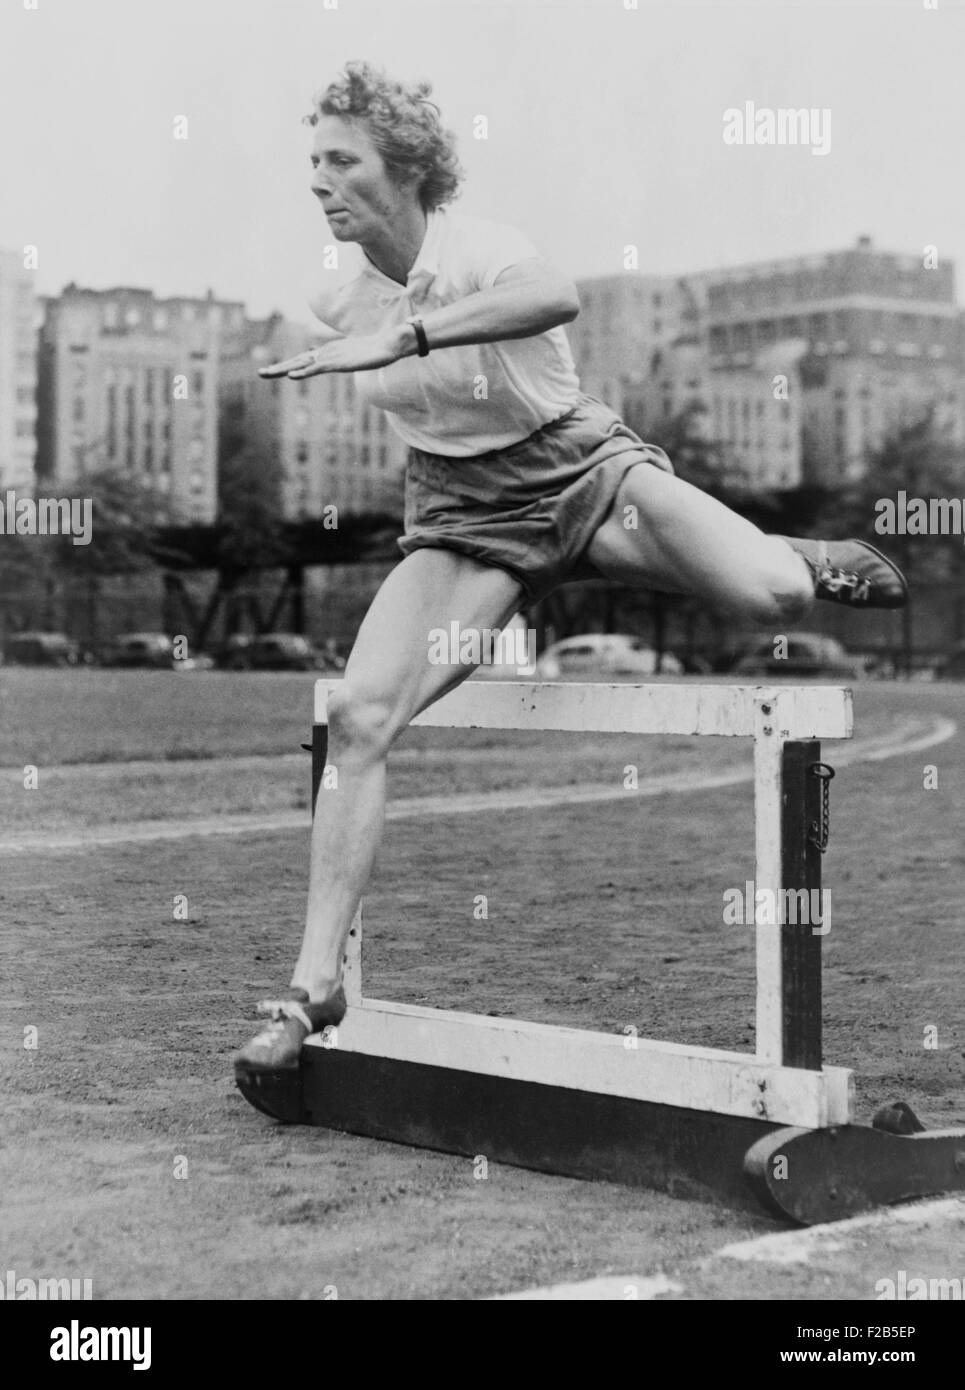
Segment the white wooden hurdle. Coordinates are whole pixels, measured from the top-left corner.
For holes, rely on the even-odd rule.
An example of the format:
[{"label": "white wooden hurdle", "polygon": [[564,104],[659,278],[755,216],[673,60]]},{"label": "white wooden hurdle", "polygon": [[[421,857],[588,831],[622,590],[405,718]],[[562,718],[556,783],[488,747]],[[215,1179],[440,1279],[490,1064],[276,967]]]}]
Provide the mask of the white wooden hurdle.
[{"label": "white wooden hurdle", "polygon": [[[810,1136],[803,1169],[831,1162],[821,1137],[851,1136],[832,1155],[853,1169],[881,1167],[879,1149],[869,1146],[895,1136],[854,1126],[852,1071],[821,1065],[820,937],[806,921],[756,927],[757,1027],[754,1054],[690,1046],[600,1032],[399,1004],[363,996],[361,907],[349,937],[344,971],[349,1010],[338,1030],[307,1039],[298,1075],[238,1079],[252,1103],[279,1117],[557,1172],[661,1186],[673,1191],[721,1191],[733,1197],[750,1190],[784,1213],[805,1221],[850,1213],[889,1197],[854,1173],[803,1177],[782,1186],[773,1180],[771,1157]],[[849,739],[853,730],[851,692],[841,688],[704,684],[469,683],[446,695],[411,722],[422,727],[737,737],[753,740],[757,891],[769,888],[780,905],[783,888],[820,890],[822,791],[819,739]],[[328,695],[337,682],[319,680],[314,693],[313,786],[317,794],[326,761]],[[932,1148],[925,1191],[948,1190],[955,1159]]]}]

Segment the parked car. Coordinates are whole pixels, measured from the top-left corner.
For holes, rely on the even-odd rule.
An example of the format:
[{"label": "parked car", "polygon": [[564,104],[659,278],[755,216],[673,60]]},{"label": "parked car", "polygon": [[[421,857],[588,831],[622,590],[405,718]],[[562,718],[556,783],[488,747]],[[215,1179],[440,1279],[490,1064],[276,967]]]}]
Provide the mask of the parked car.
[{"label": "parked car", "polygon": [[786,633],[786,654],[777,656],[773,637],[760,641],[738,658],[731,670],[737,675],[780,676],[822,676],[848,679],[860,677],[867,673],[867,664],[863,658],[849,653],[837,639],[825,635],[806,633]]},{"label": "parked car", "polygon": [[173,670],[181,672],[210,669],[214,664],[211,658],[203,655],[183,657],[176,656],[174,640],[165,633],[148,633],[122,634],[104,645],[99,652],[99,663],[107,667]]},{"label": "parked car", "polygon": [[274,633],[257,636],[237,635],[230,639],[219,655],[218,664],[225,670],[258,670],[325,671],[331,668],[324,654],[317,649],[303,635],[288,633]]},{"label": "parked car", "polygon": [[[537,678],[544,680],[586,677],[592,679],[618,675],[653,676],[657,670],[657,653],[638,638],[623,634],[588,634],[562,639],[546,649],[537,663]],[[662,674],[683,674],[683,665],[674,655],[665,652],[662,664]]]},{"label": "parked car", "polygon": [[247,654],[253,639],[251,635],[238,633],[230,636],[219,646],[212,649],[211,653],[216,667],[223,670],[236,670],[247,669]]},{"label": "parked car", "polygon": [[10,636],[6,642],[2,660],[9,664],[30,665],[61,667],[76,666],[84,663],[86,656],[77,642],[62,633],[36,632],[22,632]]}]

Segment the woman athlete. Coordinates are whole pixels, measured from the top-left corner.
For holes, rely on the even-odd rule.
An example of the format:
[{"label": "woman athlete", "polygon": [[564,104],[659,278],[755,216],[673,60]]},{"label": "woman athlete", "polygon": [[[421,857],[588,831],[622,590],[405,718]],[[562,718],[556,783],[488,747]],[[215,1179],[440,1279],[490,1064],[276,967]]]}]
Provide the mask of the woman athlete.
[{"label": "woman athlete", "polygon": [[[320,348],[263,369],[262,376],[301,379],[328,372],[353,372],[362,401],[384,409],[408,446],[402,560],[382,584],[361,625],[342,680],[328,696],[329,762],[338,768],[338,786],[320,795],[314,822],[306,929],[288,996],[258,1006],[271,1021],[235,1058],[239,1073],[296,1067],[305,1037],[341,1020],[346,1008],[340,973],[347,935],[371,871],[383,829],[387,753],[413,716],[468,677],[473,666],[429,661],[430,631],[496,629],[565,580],[595,574],[646,589],[694,595],[716,610],[782,629],[821,598],[863,607],[900,607],[907,599],[906,583],[897,568],[866,543],[798,540],[766,535],[726,506],[677,477],[664,451],[640,440],[610,409],[581,391],[563,326],[580,312],[576,288],[510,226],[455,214],[447,208],[462,181],[453,135],[443,128],[428,85],[397,82],[365,63],[355,62],[314,101],[311,185],[336,240],[362,247],[364,266],[354,281],[311,305],[331,334]],[[623,524],[628,514],[640,518],[635,530]]]}]

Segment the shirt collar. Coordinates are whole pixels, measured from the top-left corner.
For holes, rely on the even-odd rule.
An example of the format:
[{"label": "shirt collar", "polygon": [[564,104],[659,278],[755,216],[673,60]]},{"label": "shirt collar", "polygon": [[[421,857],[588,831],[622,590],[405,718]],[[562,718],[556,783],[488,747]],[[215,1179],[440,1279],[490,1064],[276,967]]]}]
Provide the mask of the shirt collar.
[{"label": "shirt collar", "polygon": [[388,277],[365,256],[365,273],[384,286],[389,286],[398,294],[417,292],[423,295],[438,273],[442,239],[446,224],[444,208],[436,208],[427,212],[426,229],[422,244],[404,286]]}]

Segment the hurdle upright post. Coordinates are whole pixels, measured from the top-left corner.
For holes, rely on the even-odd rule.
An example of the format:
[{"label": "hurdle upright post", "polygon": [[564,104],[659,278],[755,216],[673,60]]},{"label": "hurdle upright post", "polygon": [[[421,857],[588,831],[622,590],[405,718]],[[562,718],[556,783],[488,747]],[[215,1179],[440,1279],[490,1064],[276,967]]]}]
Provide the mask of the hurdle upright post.
[{"label": "hurdle upright post", "polygon": [[[362,1006],[362,994],[361,961],[363,906],[360,902],[348,934],[343,960],[343,986],[347,1003],[351,1006]],[[313,819],[327,768],[328,734],[327,723],[316,722],[313,726],[311,748],[312,765],[311,770],[311,804]]]},{"label": "hurdle upright post", "polygon": [[[822,901],[821,852],[812,839],[811,828],[819,814],[820,783],[809,772],[820,760],[820,741],[790,738],[793,711],[788,692],[776,689],[757,692],[754,729],[755,889],[765,894],[762,904],[765,911],[756,915],[757,1030],[756,1055],[761,1060],[792,1067],[820,1069],[822,1064],[821,947],[825,924],[811,922],[813,905]],[[795,894],[793,920],[788,920],[789,894]]]},{"label": "hurdle upright post", "polygon": [[806,912],[799,901],[796,921],[784,921],[779,930],[781,945],[783,1036],[783,1062],[786,1066],[820,1069],[823,1062],[822,1016],[822,944],[830,923],[829,900],[822,883],[822,849],[814,831],[823,823],[821,782],[815,774],[821,763],[821,743],[817,740],[791,740],[783,745],[781,824],[783,885],[806,894]]}]

